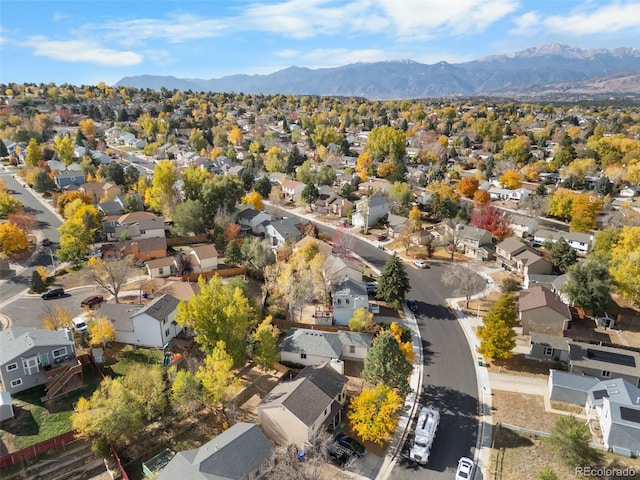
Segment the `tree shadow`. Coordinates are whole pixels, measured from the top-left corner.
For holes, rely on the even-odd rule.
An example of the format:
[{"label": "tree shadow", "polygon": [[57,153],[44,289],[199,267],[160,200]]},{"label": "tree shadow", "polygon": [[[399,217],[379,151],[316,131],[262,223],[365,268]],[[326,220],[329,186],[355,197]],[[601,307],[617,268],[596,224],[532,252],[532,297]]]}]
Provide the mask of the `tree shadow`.
[{"label": "tree shadow", "polygon": [[518,448],[533,446],[532,440],[526,435],[498,425],[493,427],[493,445],[495,449]]},{"label": "tree shadow", "polygon": [[5,431],[15,436],[33,436],[38,435],[40,428],[33,415],[31,410],[22,407],[18,405],[14,405],[13,408],[14,414],[14,418],[6,421],[2,423],[2,431]]},{"label": "tree shadow", "polygon": [[423,362],[423,366],[430,366],[433,362],[433,357],[437,354],[430,348],[432,343],[422,337],[422,348]]}]

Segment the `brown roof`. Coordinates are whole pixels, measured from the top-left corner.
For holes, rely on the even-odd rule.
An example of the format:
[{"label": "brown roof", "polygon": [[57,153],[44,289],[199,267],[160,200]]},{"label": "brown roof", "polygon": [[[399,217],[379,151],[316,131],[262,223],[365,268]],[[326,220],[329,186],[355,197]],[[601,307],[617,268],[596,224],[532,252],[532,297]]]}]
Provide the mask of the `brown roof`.
[{"label": "brown roof", "polygon": [[153,269],[161,267],[169,266],[174,264],[174,257],[163,257],[165,258],[160,258],[146,261],[145,263],[146,265],[149,269]]},{"label": "brown roof", "polygon": [[207,245],[203,245],[195,247],[192,247],[192,253],[197,256],[197,258],[201,260],[211,258],[218,258],[218,253],[214,245],[209,244]]},{"label": "brown roof", "polygon": [[568,306],[562,302],[558,296],[546,287],[539,285],[521,291],[519,297],[519,311],[524,311],[531,310],[546,306],[563,315],[570,320],[571,316],[570,311]]},{"label": "brown roof", "polygon": [[154,213],[145,211],[139,211],[137,212],[132,212],[125,214],[121,215],[118,219],[120,224],[128,224],[138,222],[144,219],[155,218],[156,216]]},{"label": "brown roof", "polygon": [[513,254],[516,251],[526,246],[522,240],[516,237],[509,237],[496,245],[496,248],[498,248]]}]

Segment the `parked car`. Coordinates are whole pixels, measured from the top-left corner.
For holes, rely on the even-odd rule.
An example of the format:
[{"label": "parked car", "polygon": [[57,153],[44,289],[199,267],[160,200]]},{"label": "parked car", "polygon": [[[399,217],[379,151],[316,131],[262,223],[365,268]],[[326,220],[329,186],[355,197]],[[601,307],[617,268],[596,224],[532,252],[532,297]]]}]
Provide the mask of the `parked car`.
[{"label": "parked car", "polygon": [[365,287],[368,295],[375,295],[377,292],[377,283],[375,282],[365,282]]},{"label": "parked car", "polygon": [[413,313],[417,312],[418,308],[418,305],[416,301],[412,299],[408,299],[407,301],[407,305],[410,311],[415,312]]},{"label": "parked car", "polygon": [[83,300],[82,301],[80,305],[82,308],[87,307],[92,308],[97,305],[98,305],[103,302],[104,299],[102,295],[93,295],[88,297]]},{"label": "parked car", "polygon": [[49,246],[51,245],[51,241],[47,238],[43,238],[42,243],[43,246]]},{"label": "parked car", "polygon": [[343,448],[337,445],[333,445],[328,448],[327,452],[330,462],[339,467],[344,467],[349,460],[350,460],[350,456],[348,452]]},{"label": "parked car", "polygon": [[455,480],[468,480],[473,478],[474,471],[475,467],[475,463],[470,459],[466,457],[459,458],[458,466],[456,471]]},{"label": "parked car", "polygon": [[366,451],[363,445],[354,439],[346,435],[340,435],[337,439],[338,445],[346,450],[350,455],[355,456],[362,458],[366,455]]},{"label": "parked car", "polygon": [[77,333],[82,334],[88,331],[88,327],[86,323],[84,318],[80,317],[76,317],[72,319],[73,328]]},{"label": "parked car", "polygon": [[58,288],[53,288],[48,290],[41,295],[41,298],[46,300],[49,299],[61,297],[65,295],[64,289],[62,288],[56,287]]},{"label": "parked car", "polygon": [[424,269],[428,268],[428,265],[426,261],[422,260],[416,260],[412,263],[419,268]]},{"label": "parked car", "polygon": [[379,234],[375,236],[378,241],[383,241],[387,240],[387,236],[384,234]]}]

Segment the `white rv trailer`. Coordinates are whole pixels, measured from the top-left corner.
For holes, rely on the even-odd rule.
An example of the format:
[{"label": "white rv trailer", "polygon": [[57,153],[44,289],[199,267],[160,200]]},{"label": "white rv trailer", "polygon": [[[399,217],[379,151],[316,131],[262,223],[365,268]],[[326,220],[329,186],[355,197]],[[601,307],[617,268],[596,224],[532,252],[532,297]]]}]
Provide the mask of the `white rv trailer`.
[{"label": "white rv trailer", "polygon": [[430,450],[433,443],[440,418],[439,411],[426,407],[422,407],[418,419],[415,431],[414,442],[410,452],[410,458],[415,461],[421,464],[427,464],[429,459]]}]

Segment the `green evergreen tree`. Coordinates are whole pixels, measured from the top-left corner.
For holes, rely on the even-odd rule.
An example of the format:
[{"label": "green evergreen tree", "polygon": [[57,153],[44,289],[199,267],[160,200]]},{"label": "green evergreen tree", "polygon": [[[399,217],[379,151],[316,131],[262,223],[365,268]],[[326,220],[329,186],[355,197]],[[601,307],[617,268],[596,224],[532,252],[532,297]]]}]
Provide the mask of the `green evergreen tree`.
[{"label": "green evergreen tree", "polygon": [[501,360],[509,358],[512,354],[512,350],[515,346],[515,340],[516,334],[513,328],[518,325],[514,297],[510,294],[504,292],[490,309],[483,319],[483,325],[479,327],[477,332],[478,336],[481,340],[478,352],[495,360]]},{"label": "green evergreen tree", "polygon": [[398,341],[393,334],[387,331],[378,336],[374,341],[364,361],[364,366],[361,377],[372,387],[382,384],[387,386],[397,391],[403,397],[407,395],[410,391],[409,380],[413,367],[400,347]]},{"label": "green evergreen tree", "polygon": [[566,242],[563,237],[551,245],[550,252],[550,258],[555,267],[562,273],[566,273],[572,265],[574,265],[577,261],[577,252]]},{"label": "green evergreen tree", "polygon": [[255,182],[254,187],[253,185],[254,190],[258,192],[264,198],[268,198],[272,188],[271,182],[267,176],[263,176]]},{"label": "green evergreen tree", "polygon": [[563,462],[570,467],[576,467],[582,465],[594,465],[599,460],[600,454],[590,447],[591,435],[589,428],[584,422],[580,421],[573,416],[566,416],[562,415],[556,422],[550,436],[545,440],[552,450],[559,454]]},{"label": "green evergreen tree", "polygon": [[46,285],[39,273],[35,269],[32,273],[29,283],[30,290],[35,293],[42,293],[46,289]]},{"label": "green evergreen tree", "polygon": [[225,253],[225,264],[228,266],[237,266],[241,264],[243,260],[242,252],[240,247],[235,240],[231,240],[228,244]]},{"label": "green evergreen tree", "polygon": [[607,309],[610,303],[613,284],[609,271],[608,266],[605,262],[596,257],[590,259],[583,263],[578,263],[571,266],[568,271],[569,276],[568,280],[562,287],[562,292],[566,294],[573,304],[581,307],[595,315],[604,313]]},{"label": "green evergreen tree", "polygon": [[378,281],[377,296],[388,303],[395,308],[399,308],[400,304],[405,301],[406,296],[411,287],[404,265],[396,253],[387,260]]}]

